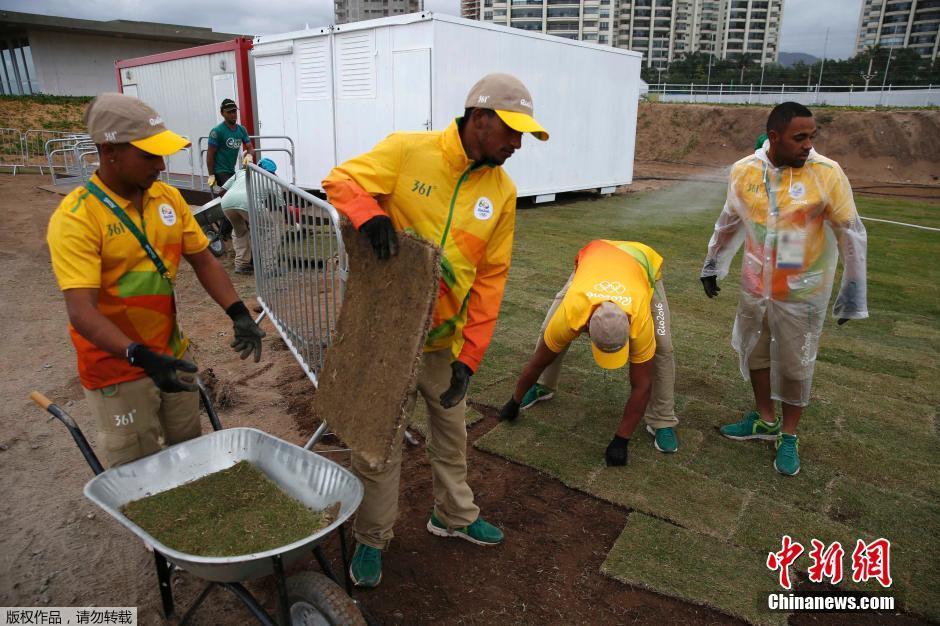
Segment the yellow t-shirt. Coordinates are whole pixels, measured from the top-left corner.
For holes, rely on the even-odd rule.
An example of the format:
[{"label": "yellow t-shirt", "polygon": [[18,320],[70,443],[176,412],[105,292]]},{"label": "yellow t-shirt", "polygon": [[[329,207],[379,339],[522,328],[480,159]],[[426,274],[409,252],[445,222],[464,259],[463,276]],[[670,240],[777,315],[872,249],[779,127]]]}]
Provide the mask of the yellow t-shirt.
[{"label": "yellow t-shirt", "polygon": [[614,302],[627,314],[630,322],[629,359],[630,363],[644,363],[654,356],[656,347],[653,321],[650,306],[654,283],[661,279],[662,257],[652,248],[637,242],[595,240],[586,245],[577,256],[574,276],[565,296],[547,325],[543,338],[547,348],[559,354],[584,330],[596,307],[606,301]]},{"label": "yellow t-shirt", "polygon": [[[188,343],[178,330],[172,287],[158,272],[155,266],[136,238],[113,212],[83,186],[75,189],[63,199],[50,220],[47,237],[54,272],[61,289],[99,288],[97,309],[135,342],[146,345],[151,350],[180,357],[185,351]],[[178,190],[160,182],[154,183],[144,194],[142,215],[130,202],[109,189],[96,174],[90,179],[118,205],[145,235],[172,277],[176,275],[182,256],[198,253],[207,247],[208,242]],[[111,355],[85,339],[70,325],[70,334],[77,351],[79,376],[84,387],[94,389],[141,378],[146,375],[142,369],[130,365],[125,358]]]}]

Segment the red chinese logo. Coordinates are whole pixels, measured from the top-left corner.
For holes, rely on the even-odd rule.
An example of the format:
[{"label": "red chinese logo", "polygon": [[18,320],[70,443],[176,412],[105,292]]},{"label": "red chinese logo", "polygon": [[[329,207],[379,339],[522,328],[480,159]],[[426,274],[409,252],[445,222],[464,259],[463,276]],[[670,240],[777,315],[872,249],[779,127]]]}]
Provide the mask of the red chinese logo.
[{"label": "red chinese logo", "polygon": [[789,568],[804,551],[804,547],[799,542],[793,542],[789,535],[784,535],[782,539],[782,549],[778,552],[772,552],[768,554],[766,566],[772,571],[779,570],[779,582],[780,586],[786,589],[791,589],[791,584],[789,574]]},{"label": "red chinese logo", "polygon": [[886,588],[890,587],[892,583],[890,572],[890,541],[884,538],[880,538],[866,544],[862,539],[858,540],[852,555],[852,567],[853,571],[852,578],[853,582],[865,582],[873,578]]},{"label": "red chinese logo", "polygon": [[843,579],[843,567],[842,560],[845,552],[841,544],[837,541],[826,547],[824,543],[814,538],[811,542],[813,549],[808,553],[813,562],[808,569],[808,577],[811,582],[822,583],[824,578],[828,578],[831,584],[837,584]]}]

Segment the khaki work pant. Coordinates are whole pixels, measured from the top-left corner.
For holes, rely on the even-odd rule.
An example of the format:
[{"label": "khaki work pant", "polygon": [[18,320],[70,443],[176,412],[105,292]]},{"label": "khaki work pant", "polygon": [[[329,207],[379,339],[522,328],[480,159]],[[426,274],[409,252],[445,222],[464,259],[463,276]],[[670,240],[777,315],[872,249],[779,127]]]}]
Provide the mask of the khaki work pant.
[{"label": "khaki work pant", "polygon": [[[84,389],[85,396],[95,417],[98,436],[98,448],[103,450],[107,466],[114,467],[157,452],[165,445],[171,445],[197,437],[201,435],[198,392],[165,393],[160,390],[148,375],[140,379],[125,382],[94,390]],[[183,358],[191,361],[191,356],[188,351]]]},{"label": "khaki work pant", "polygon": [[[467,435],[465,418],[466,398],[450,409],[445,409],[440,405],[439,396],[450,387],[452,355],[449,349],[424,353],[420,363],[416,389],[407,400],[406,409],[408,415],[413,411],[419,392],[427,405],[429,434],[427,442],[427,451],[432,471],[434,503],[434,512],[439,520],[451,528],[463,527],[474,522],[479,515],[479,508],[474,503],[473,493],[467,482]],[[403,441],[399,440],[395,445],[388,463],[379,469],[372,469],[364,459],[353,450],[351,468],[364,485],[364,495],[354,523],[354,535],[357,542],[379,549],[385,549],[394,536],[393,527],[398,515],[398,503]]]},{"label": "khaki work pant", "polygon": [[237,209],[230,209],[223,212],[232,225],[233,229],[233,245],[235,253],[234,265],[236,269],[246,269],[252,267],[252,255],[248,216],[247,212]]},{"label": "khaki work pant", "polygon": [[[662,280],[655,282],[651,305],[656,344],[656,349],[653,361],[653,382],[650,399],[644,415],[644,422],[654,429],[670,427],[674,427],[679,423],[675,413],[675,367],[672,342],[670,313]],[[537,382],[557,392],[562,363],[568,348],[566,347],[544,371]],[[573,272],[563,288],[557,293],[542,325],[539,336],[539,341],[544,335],[545,329],[564,297],[574,277]]]}]

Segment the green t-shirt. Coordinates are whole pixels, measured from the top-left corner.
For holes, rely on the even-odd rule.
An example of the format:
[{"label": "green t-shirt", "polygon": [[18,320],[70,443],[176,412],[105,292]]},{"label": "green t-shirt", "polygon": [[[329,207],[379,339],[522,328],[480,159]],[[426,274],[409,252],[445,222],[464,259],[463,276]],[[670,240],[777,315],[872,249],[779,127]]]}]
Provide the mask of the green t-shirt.
[{"label": "green t-shirt", "polygon": [[213,174],[233,174],[239,150],[243,145],[249,143],[250,139],[247,130],[242,126],[237,124],[233,130],[226,123],[222,122],[211,130],[208,139],[208,144],[217,148]]}]

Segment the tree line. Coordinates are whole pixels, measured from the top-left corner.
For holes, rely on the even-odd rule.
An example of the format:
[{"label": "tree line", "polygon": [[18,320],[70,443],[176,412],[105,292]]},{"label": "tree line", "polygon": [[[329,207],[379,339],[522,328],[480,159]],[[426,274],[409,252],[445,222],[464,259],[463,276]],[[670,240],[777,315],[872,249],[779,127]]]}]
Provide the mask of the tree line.
[{"label": "tree line", "polygon": [[940,62],[922,58],[909,48],[890,49],[877,45],[853,57],[842,60],[827,59],[808,64],[801,61],[788,68],[776,62],[760,67],[758,55],[745,54],[735,58],[719,59],[706,52],[692,52],[663,67],[642,65],[641,77],[649,83],[670,83],[727,84],[802,85],[853,86],[863,88],[868,80],[870,89],[878,89],[883,85],[940,85]]}]

